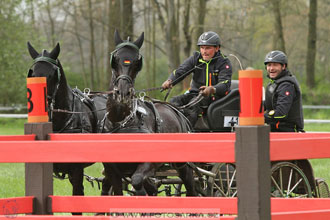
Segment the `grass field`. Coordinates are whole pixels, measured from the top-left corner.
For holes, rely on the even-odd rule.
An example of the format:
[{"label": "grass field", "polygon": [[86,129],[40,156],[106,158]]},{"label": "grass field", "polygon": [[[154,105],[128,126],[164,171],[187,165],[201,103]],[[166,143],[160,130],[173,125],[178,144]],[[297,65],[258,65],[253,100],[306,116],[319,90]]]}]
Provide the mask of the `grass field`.
[{"label": "grass field", "polygon": [[[24,196],[24,164],[20,163],[13,164],[3,163],[0,166],[0,198],[13,197],[20,196]],[[0,135],[5,135],[24,134],[24,124],[26,121],[26,119],[6,119],[0,118]],[[324,178],[330,184],[330,159],[314,159],[310,160],[312,164],[314,173],[314,176]],[[71,186],[68,180],[61,180],[54,178],[54,195],[71,195]],[[330,124],[306,124],[304,129],[308,132],[317,131],[323,131],[330,132]],[[85,169],[85,173],[90,176],[99,177],[101,176],[101,172],[103,168],[102,164],[97,163]],[[100,195],[100,190],[95,182],[94,187],[88,182],[84,180],[85,194],[88,195]]]}]

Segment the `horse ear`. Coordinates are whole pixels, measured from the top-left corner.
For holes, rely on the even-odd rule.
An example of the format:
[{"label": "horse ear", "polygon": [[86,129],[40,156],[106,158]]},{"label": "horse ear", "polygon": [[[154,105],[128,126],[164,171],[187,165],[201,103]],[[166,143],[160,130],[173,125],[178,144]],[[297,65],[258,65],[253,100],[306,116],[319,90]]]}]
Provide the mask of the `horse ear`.
[{"label": "horse ear", "polygon": [[137,46],[139,47],[137,48],[141,48],[142,45],[144,40],[144,32],[142,32],[142,33],[138,39],[133,43]]},{"label": "horse ear", "polygon": [[49,57],[55,60],[56,60],[60,52],[60,46],[58,42],[55,47],[50,53]]},{"label": "horse ear", "polygon": [[117,45],[123,42],[123,41],[120,36],[118,31],[117,30],[116,28],[114,38],[116,46]]},{"label": "horse ear", "polygon": [[34,60],[39,54],[33,47],[30,43],[31,42],[27,42],[28,50],[30,55]]}]

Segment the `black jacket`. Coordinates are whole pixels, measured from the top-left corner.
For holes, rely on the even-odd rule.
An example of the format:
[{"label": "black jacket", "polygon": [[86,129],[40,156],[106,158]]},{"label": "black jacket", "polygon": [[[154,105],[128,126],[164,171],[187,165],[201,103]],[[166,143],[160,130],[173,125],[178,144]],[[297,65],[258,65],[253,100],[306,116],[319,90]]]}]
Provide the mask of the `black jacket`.
[{"label": "black jacket", "polygon": [[182,63],[177,69],[173,71],[169,78],[169,79],[173,81],[181,78],[172,85],[174,85],[183,80],[185,77],[180,78],[184,74],[189,72],[187,71],[193,70],[188,74],[193,73],[191,85],[189,91],[191,93],[198,93],[201,86],[214,86],[216,89],[216,95],[220,97],[226,95],[230,90],[232,71],[232,67],[229,59],[223,55],[219,50],[209,62],[204,61],[200,53],[196,52]]},{"label": "black jacket", "polygon": [[271,131],[303,131],[304,126],[303,117],[302,104],[302,100],[300,88],[298,83],[296,79],[288,70],[284,70],[279,77],[271,81],[268,85],[266,89],[265,112],[265,122],[271,125]]}]

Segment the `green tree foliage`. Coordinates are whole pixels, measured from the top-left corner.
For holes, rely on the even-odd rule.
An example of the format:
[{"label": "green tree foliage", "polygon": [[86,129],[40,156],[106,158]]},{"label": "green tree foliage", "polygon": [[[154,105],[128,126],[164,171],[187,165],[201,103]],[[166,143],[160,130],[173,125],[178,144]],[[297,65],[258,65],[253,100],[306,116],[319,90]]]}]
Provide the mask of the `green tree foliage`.
[{"label": "green tree foliage", "polygon": [[28,25],[23,21],[23,17],[19,13],[17,9],[20,5],[22,1],[16,0],[14,1],[0,1],[0,66],[0,89],[1,93],[0,100],[0,105],[6,105],[26,102],[26,72],[29,65],[26,56],[27,53],[26,44],[28,32]]},{"label": "green tree foliage", "polygon": [[[140,52],[144,57],[144,66],[136,81],[136,88],[140,90],[152,87],[159,87],[173,69],[188,57],[189,52],[184,53],[184,47],[187,41],[191,43],[190,54],[197,49],[196,42],[200,32],[211,30],[217,32],[220,36],[222,43],[221,49],[224,54],[228,55],[233,65],[233,78],[237,79],[240,66],[233,55],[238,56],[244,69],[249,66],[258,69],[264,69],[264,55],[275,48],[273,39],[276,35],[275,21],[273,3],[278,3],[282,27],[282,40],[285,44],[285,50],[289,59],[289,68],[297,77],[302,87],[304,98],[304,104],[329,104],[330,62],[329,50],[330,46],[329,38],[330,30],[329,26],[330,10],[329,0],[317,0],[317,39],[315,61],[315,79],[315,88],[309,89],[306,85],[307,73],[306,66],[311,64],[306,62],[307,54],[309,0],[286,1],[282,0],[243,0],[239,1],[225,0],[189,0],[181,1],[157,0],[140,1],[104,0],[90,1],[92,10],[88,13],[88,0],[1,0],[0,5],[0,86],[2,93],[0,104],[12,104],[17,103],[26,104],[26,72],[32,63],[26,48],[26,41],[30,41],[38,51],[53,48],[55,42],[60,42],[61,46],[60,58],[70,85],[82,89],[86,87],[91,87],[91,74],[99,74],[93,89],[97,91],[107,90],[111,71],[109,64],[109,53],[114,49],[113,38],[114,29],[118,29],[125,40],[128,34],[134,41],[144,30],[145,40]],[[175,37],[166,39],[166,25],[171,20],[175,23],[173,32]],[[176,95],[184,92],[180,86],[175,86],[170,96]],[[165,94],[157,91],[146,94],[152,97],[162,98]],[[169,42],[175,43],[176,52],[171,54],[169,50]],[[188,18],[187,3],[191,4]],[[93,38],[90,34],[91,28],[95,32]],[[91,56],[93,60],[93,68],[90,67]],[[90,17],[93,21],[93,29],[90,25]],[[169,66],[171,59],[175,64]],[[95,47],[92,54],[91,45]],[[125,27],[129,27],[130,31],[126,31]],[[175,10],[170,9],[175,5]]]}]

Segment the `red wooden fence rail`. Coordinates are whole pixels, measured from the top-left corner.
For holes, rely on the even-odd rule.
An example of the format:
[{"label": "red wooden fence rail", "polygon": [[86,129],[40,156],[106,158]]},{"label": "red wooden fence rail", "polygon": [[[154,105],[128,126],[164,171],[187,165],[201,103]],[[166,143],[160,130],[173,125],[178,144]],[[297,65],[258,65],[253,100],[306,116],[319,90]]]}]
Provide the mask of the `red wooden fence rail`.
[{"label": "red wooden fence rail", "polygon": [[[33,141],[36,135],[8,136],[0,136],[0,162],[102,162],[125,162],[129,161],[136,162],[148,161],[153,162],[182,162],[186,161],[199,162],[235,162],[234,155],[235,133],[218,133],[202,134],[49,134],[50,141]],[[84,212],[104,211],[113,205],[127,207],[130,201],[136,200],[134,204],[158,204],[158,202],[170,201],[177,208],[185,205],[192,208],[192,203],[199,207],[203,204],[207,207],[221,207],[221,213],[237,213],[237,202],[235,198],[192,198],[140,197],[85,197],[81,198],[71,197],[52,196],[52,212],[61,212],[81,211],[85,206]],[[330,158],[330,133],[270,133],[270,152],[271,160],[281,160],[321,158]],[[310,215],[318,218],[330,219],[330,199],[272,199],[272,219],[295,219]],[[19,203],[21,208],[19,213],[32,213],[33,197],[24,197],[16,198],[0,199],[0,205],[14,200]],[[15,216],[19,219],[70,219],[65,217]],[[90,206],[97,201],[100,207]],[[220,219],[234,219],[234,217],[224,217]],[[9,217],[0,215],[0,219]],[[85,217],[78,217],[75,219],[85,219]],[[95,219],[106,219],[101,217]]]},{"label": "red wooden fence rail", "polygon": [[5,198],[0,198],[0,215],[6,215],[14,213],[17,214],[33,213],[33,205],[34,197],[32,196],[27,196],[25,197]]},{"label": "red wooden fence rail", "polygon": [[[125,162],[129,161],[134,162],[183,162],[187,161],[196,162],[235,162],[234,148],[235,142],[233,139],[234,135],[213,133],[205,138],[201,135],[187,134],[136,134],[132,135],[124,134],[98,134],[88,135],[80,141],[76,139],[82,135],[51,135],[51,141],[1,141],[0,150],[0,162],[4,162],[8,163],[15,162]],[[270,140],[270,157],[272,161],[280,160],[312,159],[317,158],[330,158],[330,152],[329,147],[330,137],[330,133],[319,133],[315,134],[301,133],[292,135],[272,134]],[[16,152],[25,152],[20,154]],[[64,140],[59,139],[63,137]]]}]

